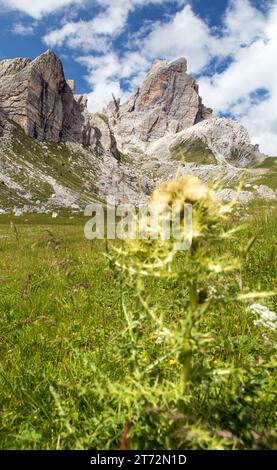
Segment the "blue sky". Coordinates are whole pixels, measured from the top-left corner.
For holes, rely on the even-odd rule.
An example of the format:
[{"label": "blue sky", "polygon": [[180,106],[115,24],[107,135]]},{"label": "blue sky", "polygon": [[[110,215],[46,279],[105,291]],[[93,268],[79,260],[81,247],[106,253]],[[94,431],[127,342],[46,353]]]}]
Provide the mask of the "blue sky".
[{"label": "blue sky", "polygon": [[66,77],[76,80],[76,92],[88,94],[90,110],[99,110],[110,101],[112,93],[124,100],[141,82],[152,62],[159,57],[170,61],[182,56],[188,58],[188,69],[198,80],[203,101],[220,115],[234,116],[246,126],[254,143],[260,143],[262,151],[277,155],[277,0],[73,0],[0,0],[0,59],[19,57],[35,57],[51,47],[63,61]]}]

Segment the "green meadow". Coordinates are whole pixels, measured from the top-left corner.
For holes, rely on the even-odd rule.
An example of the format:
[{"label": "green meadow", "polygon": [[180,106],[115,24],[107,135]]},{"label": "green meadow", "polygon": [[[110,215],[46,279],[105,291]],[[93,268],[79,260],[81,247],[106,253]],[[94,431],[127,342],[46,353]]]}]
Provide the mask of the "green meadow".
[{"label": "green meadow", "polygon": [[[150,275],[143,280],[143,287],[133,283],[113,262],[113,245],[120,246],[119,242],[89,241],[84,236],[85,216],[63,212],[56,220],[49,215],[28,214],[18,217],[3,215],[0,219],[0,449],[267,449],[276,447],[276,330],[257,323],[248,306],[257,302],[276,312],[276,296],[268,295],[276,286],[276,208],[269,205],[255,204],[228,217],[226,229],[241,228],[231,239],[212,244],[211,253],[230,261],[237,259],[241,262],[234,271],[211,277],[200,274],[197,290],[198,310],[202,312],[186,338],[190,352],[180,354],[174,347],[174,334],[179,342],[178,324],[182,326],[190,307],[188,274],[182,270],[188,254],[179,253],[172,268],[177,276]],[[169,344],[164,344],[162,338],[171,333]],[[128,313],[129,309],[136,312],[131,318]],[[241,221],[245,211],[248,219]],[[212,296],[211,304],[206,302]]]}]

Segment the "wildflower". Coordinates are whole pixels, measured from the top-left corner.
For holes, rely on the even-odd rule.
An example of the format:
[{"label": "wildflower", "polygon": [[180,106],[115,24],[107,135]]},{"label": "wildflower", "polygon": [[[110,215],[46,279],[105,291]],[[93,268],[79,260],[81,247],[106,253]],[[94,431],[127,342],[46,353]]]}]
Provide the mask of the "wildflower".
[{"label": "wildflower", "polygon": [[153,337],[155,337],[155,343],[158,345],[163,343],[168,335],[170,334],[170,331],[168,329],[164,328],[163,330],[157,331],[154,333]]},{"label": "wildflower", "polygon": [[[205,254],[204,244],[208,244],[211,236],[214,240],[217,234],[222,234],[222,222],[223,217],[219,210],[222,204],[216,201],[214,191],[196,177],[187,175],[171,181],[165,182],[152,193],[146,212],[139,215],[139,238],[128,240],[122,251],[116,247],[114,250],[117,254],[116,267],[121,270],[127,271],[133,275],[138,272],[142,276],[152,275],[157,277],[166,276],[174,276],[170,268],[177,252],[191,249],[194,257],[198,263],[206,267],[211,261]],[[217,273],[223,271],[222,266],[217,266],[218,263],[213,262]],[[226,264],[224,271],[228,270]],[[149,213],[151,216],[149,221]]]},{"label": "wildflower", "polygon": [[208,269],[211,271],[214,271],[216,273],[220,273],[222,270],[222,266],[218,264],[215,264],[211,263],[208,265]]},{"label": "wildflower", "polygon": [[178,205],[178,203],[181,207],[185,203],[190,203],[192,204],[198,201],[207,197],[210,190],[205,184],[200,181],[200,179],[194,176],[183,176],[175,180],[167,182],[165,182],[157,189],[153,193],[150,204],[154,205],[162,210],[166,206]]},{"label": "wildflower", "polygon": [[247,311],[251,313],[256,316],[257,320],[254,320],[254,324],[257,326],[261,326],[275,330],[277,327],[277,314],[274,312],[270,310],[265,306],[257,303],[253,304],[247,308]]},{"label": "wildflower", "polygon": [[171,359],[168,361],[168,365],[172,366],[177,364],[177,361],[175,359]]},{"label": "wildflower", "polygon": [[193,239],[201,237],[206,230],[209,224],[216,219],[222,217],[219,210],[222,205],[216,201],[214,190],[210,188],[197,177],[189,175],[182,176],[175,180],[163,183],[160,187],[156,189],[153,193],[149,203],[150,208],[154,208],[156,212],[165,214],[168,208],[173,221],[177,217],[181,216],[181,220],[183,220],[184,208],[190,204],[193,208]]}]

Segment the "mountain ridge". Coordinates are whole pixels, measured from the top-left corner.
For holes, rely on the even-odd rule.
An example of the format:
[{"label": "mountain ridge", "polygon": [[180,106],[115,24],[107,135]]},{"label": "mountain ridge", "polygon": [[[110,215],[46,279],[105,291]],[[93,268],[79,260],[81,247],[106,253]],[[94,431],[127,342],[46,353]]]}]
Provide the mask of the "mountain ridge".
[{"label": "mountain ridge", "polygon": [[101,112],[92,113],[87,110],[87,97],[75,94],[75,82],[65,78],[62,62],[49,50],[34,60],[21,58],[0,61],[0,181],[0,209],[12,211],[19,206],[31,211],[66,207],[76,209],[95,199],[123,201],[138,204],[144,201],[154,187],[162,181],[173,177],[177,170],[182,174],[195,173],[206,181],[213,180],[221,173],[227,184],[239,180],[246,168],[256,166],[266,158],[259,150],[258,146],[252,145],[247,130],[236,121],[217,117],[203,104],[196,81],[187,72],[187,60],[182,58],[172,62],[156,61],[139,89],[123,104],[116,98]]}]

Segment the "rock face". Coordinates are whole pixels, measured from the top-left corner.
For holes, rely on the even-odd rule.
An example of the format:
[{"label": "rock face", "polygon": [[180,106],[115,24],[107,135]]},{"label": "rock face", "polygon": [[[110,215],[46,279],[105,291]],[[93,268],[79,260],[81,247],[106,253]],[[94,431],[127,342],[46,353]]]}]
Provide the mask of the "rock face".
[{"label": "rock face", "polygon": [[[71,207],[80,207],[95,197],[119,203],[123,201],[137,205],[147,198],[152,190],[163,181],[173,178],[177,171],[181,175],[192,174],[207,182],[214,182],[223,177],[228,184],[239,180],[247,167],[264,158],[257,146],[252,145],[247,131],[237,121],[213,117],[212,110],[205,107],[202,103],[195,80],[187,72],[187,63],[184,58],[172,62],[156,61],[140,88],[122,106],[117,98],[101,113],[89,113],[87,106],[87,97],[75,93],[75,82],[65,78],[62,64],[51,49],[36,59],[17,59],[0,61],[0,206],[10,208],[25,205],[38,209],[43,199],[44,208]],[[257,197],[276,198],[276,193],[265,187],[252,193]],[[246,191],[245,198],[251,197]],[[251,170],[246,169],[252,178]]]},{"label": "rock face", "polygon": [[0,62],[0,78],[11,76],[21,71],[28,65],[32,62],[32,60],[27,58],[18,58],[16,59],[12,59],[4,60]]},{"label": "rock face", "polygon": [[62,64],[56,56],[50,50],[33,61],[29,59],[17,59],[0,62],[0,75],[1,79],[0,92],[0,107],[5,114],[20,125],[25,131],[30,136],[41,140],[45,139],[57,141],[60,140],[63,126],[63,116],[62,91],[64,84],[64,77]]},{"label": "rock face", "polygon": [[184,163],[211,164],[231,164],[238,167],[246,167],[266,156],[261,154],[258,146],[252,145],[248,132],[240,123],[232,119],[218,118],[215,117],[201,122],[172,136],[161,139],[149,146],[147,153],[152,156],[159,155],[165,158],[174,158]]},{"label": "rock face", "polygon": [[4,128],[3,117],[0,112],[0,137],[4,136],[3,135]]},{"label": "rock face", "polygon": [[97,155],[106,155],[115,157],[117,160],[119,157],[119,153],[113,132],[110,127],[108,117],[101,113],[89,113],[87,107],[87,100],[86,96],[74,94],[75,83],[72,80],[66,82],[63,91],[63,109],[64,113],[63,118],[63,124],[62,139],[65,141],[73,141],[92,149]]},{"label": "rock face", "polygon": [[123,143],[130,143],[138,141],[147,142],[152,142],[168,134],[173,134],[190,127],[199,122],[212,117],[212,110],[204,107],[198,92],[198,86],[193,78],[187,74],[187,60],[182,58],[173,62],[169,63],[165,61],[156,61],[153,65],[142,86],[126,103],[121,106],[119,102],[115,100],[109,106],[107,110],[113,129],[119,140]]},{"label": "rock face", "polygon": [[[127,153],[135,147],[150,155],[158,151],[166,153],[170,156],[181,149],[188,161],[211,164],[227,161],[243,167],[260,156],[258,149],[252,146],[246,130],[235,121],[213,118],[212,111],[203,105],[196,82],[187,72],[187,60],[182,58],[170,63],[159,60],[155,62],[140,88],[122,106],[116,98],[103,113],[89,113],[87,106],[87,98],[82,95],[75,95],[75,81],[65,79],[62,63],[52,51],[48,51],[35,59],[17,59],[0,61],[0,113],[20,125],[30,137],[40,140],[76,142],[92,150],[95,154],[111,156],[119,159],[120,155],[119,148]],[[194,160],[196,152],[201,155],[201,162]]]},{"label": "rock face", "polygon": [[50,49],[35,60],[27,59],[21,59],[5,60],[0,62],[0,111],[7,117],[11,119],[21,126],[29,136],[39,140],[59,141],[66,140],[77,142],[99,153],[105,153],[118,157],[114,136],[109,127],[107,120],[101,120],[98,115],[88,113],[86,105],[87,101],[84,97],[74,94],[74,82],[65,80],[62,63]]}]

